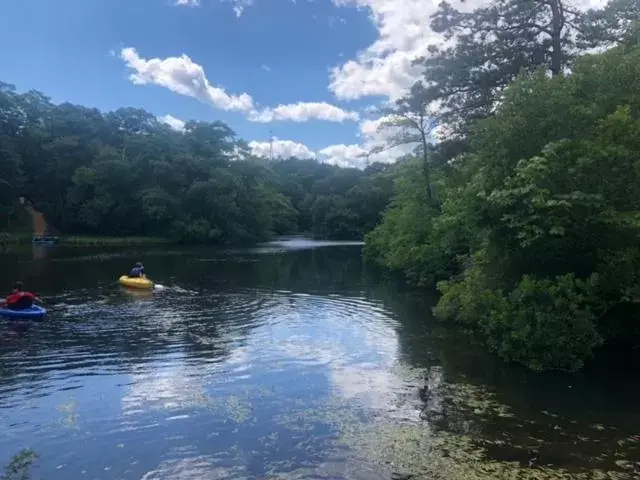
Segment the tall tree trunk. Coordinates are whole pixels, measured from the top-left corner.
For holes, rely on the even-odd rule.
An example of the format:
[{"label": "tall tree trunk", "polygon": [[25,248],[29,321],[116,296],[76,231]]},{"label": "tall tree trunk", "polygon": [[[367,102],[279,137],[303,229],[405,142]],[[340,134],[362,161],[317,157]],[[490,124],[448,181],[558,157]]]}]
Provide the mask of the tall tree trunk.
[{"label": "tall tree trunk", "polygon": [[552,44],[551,61],[551,71],[553,76],[556,76],[562,73],[563,62],[562,39],[562,35],[565,24],[563,0],[547,0],[546,3],[550,6],[552,14],[551,37]]},{"label": "tall tree trunk", "polygon": [[430,179],[430,170],[428,162],[428,145],[426,133],[425,129],[421,127],[420,133],[423,150],[423,171],[425,179],[426,185],[427,197],[430,201],[432,198],[431,186]]}]

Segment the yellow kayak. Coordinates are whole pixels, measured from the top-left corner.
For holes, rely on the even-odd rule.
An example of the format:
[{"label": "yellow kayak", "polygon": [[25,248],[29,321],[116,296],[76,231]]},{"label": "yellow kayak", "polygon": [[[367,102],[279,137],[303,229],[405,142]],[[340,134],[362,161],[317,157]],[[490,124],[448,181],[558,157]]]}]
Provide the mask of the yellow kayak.
[{"label": "yellow kayak", "polygon": [[127,287],[141,289],[151,289],[154,287],[154,283],[150,280],[145,277],[129,277],[126,275],[122,275],[119,279],[120,284]]}]

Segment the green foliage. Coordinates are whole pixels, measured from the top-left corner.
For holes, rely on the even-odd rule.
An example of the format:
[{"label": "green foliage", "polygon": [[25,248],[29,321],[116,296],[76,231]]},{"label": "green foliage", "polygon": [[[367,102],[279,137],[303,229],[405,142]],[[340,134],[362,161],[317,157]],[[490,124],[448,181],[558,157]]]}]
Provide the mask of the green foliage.
[{"label": "green foliage", "polygon": [[640,301],[640,169],[640,45],[632,38],[607,52],[575,59],[570,75],[549,75],[545,69],[522,74],[502,93],[500,105],[489,117],[477,122],[468,116],[467,150],[444,163],[430,159],[430,168],[436,173],[437,199],[425,200],[416,162],[403,166],[396,184],[396,195],[381,224],[366,237],[366,257],[386,267],[403,272],[413,284],[438,287],[443,294],[435,311],[440,318],[458,321],[481,331],[490,347],[502,357],[536,369],[579,370],[597,346],[634,334],[624,341],[640,345],[639,329],[608,313],[621,304],[630,305]]},{"label": "green foliage", "polygon": [[439,215],[441,207],[424,187],[423,166],[423,159],[412,159],[401,166],[395,182],[396,195],[392,204],[379,225],[365,237],[366,241],[364,253],[366,259],[389,269],[404,272],[410,282],[420,286],[433,286],[439,280],[445,279],[459,272],[457,258],[468,252],[469,239],[458,219],[451,215]]},{"label": "green foliage", "polygon": [[0,228],[12,229],[19,217],[18,195],[28,197],[52,225],[65,234],[92,236],[151,236],[168,238],[180,243],[247,243],[265,240],[276,234],[308,233],[327,238],[360,239],[375,225],[391,194],[392,179],[382,169],[357,170],[319,164],[314,161],[293,159],[271,164],[248,154],[246,145],[223,123],[187,122],[184,132],[175,132],[144,110],[125,108],[104,114],[97,110],[69,104],[54,105],[47,97],[35,91],[19,94],[12,86],[0,84]]},{"label": "green foliage", "polygon": [[[393,193],[393,178],[389,166],[381,165],[372,165],[363,172],[355,169],[345,169],[305,160],[291,159],[276,163],[273,167],[274,173],[278,176],[277,189],[291,203],[284,210],[289,222],[296,222],[298,231],[308,233],[320,238],[341,239],[360,239],[377,224]],[[298,213],[293,215],[292,209]]]},{"label": "green foliage", "polygon": [[575,37],[583,15],[570,9],[566,0],[498,0],[472,12],[460,11],[447,1],[441,2],[438,10],[432,19],[432,28],[448,39],[456,36],[457,42],[452,46],[431,46],[429,56],[422,61],[425,68],[425,79],[430,83],[425,96],[427,101],[442,100],[448,120],[464,131],[473,120],[490,116],[503,91],[523,69],[530,72],[544,66],[557,75],[574,58],[577,48]]},{"label": "green foliage", "polygon": [[435,311],[437,316],[462,322],[477,327],[486,336],[488,345],[506,360],[519,362],[535,370],[554,369],[575,370],[581,368],[595,346],[599,346],[603,340],[597,331],[596,314],[601,312],[596,301],[598,290],[598,277],[594,274],[585,281],[578,280],[572,273],[548,279],[536,279],[525,274],[516,286],[507,294],[489,287],[491,282],[481,268],[477,266],[465,272],[465,280],[457,282],[440,282],[439,287],[443,295]]},{"label": "green foliage", "polygon": [[639,12],[638,2],[634,0],[611,0],[604,8],[585,11],[574,8],[573,2],[566,0],[496,0],[471,12],[457,9],[451,2],[443,1],[432,18],[431,27],[447,39],[456,38],[456,42],[429,46],[429,55],[416,61],[424,66],[424,79],[427,87],[422,96],[422,101],[428,104],[440,102],[442,115],[458,132],[465,132],[477,120],[492,116],[506,88],[523,72],[532,73],[540,69],[555,76],[564,73],[586,49],[611,46],[633,36]]},{"label": "green foliage", "polygon": [[30,471],[33,464],[38,459],[38,454],[31,449],[24,449],[14,456],[9,463],[5,466],[4,473],[0,478],[0,480],[28,480],[31,478]]}]

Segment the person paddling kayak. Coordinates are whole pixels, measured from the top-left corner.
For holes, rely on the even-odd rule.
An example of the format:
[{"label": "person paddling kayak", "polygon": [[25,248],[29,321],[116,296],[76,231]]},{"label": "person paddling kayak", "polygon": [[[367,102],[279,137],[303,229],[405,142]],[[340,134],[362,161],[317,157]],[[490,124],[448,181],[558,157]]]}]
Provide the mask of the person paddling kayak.
[{"label": "person paddling kayak", "polygon": [[32,292],[24,291],[22,282],[16,281],[13,286],[13,292],[0,304],[0,308],[7,308],[11,310],[21,310],[31,308],[34,303],[43,304],[42,300],[34,294]]},{"label": "person paddling kayak", "polygon": [[128,276],[128,277],[133,278],[138,278],[145,277],[144,267],[142,263],[141,262],[137,262],[133,268],[131,270]]}]

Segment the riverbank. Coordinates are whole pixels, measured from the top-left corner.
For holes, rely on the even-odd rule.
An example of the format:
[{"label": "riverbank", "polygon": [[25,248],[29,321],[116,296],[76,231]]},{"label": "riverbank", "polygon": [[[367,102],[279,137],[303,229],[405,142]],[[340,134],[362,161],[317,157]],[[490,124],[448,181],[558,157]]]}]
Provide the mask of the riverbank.
[{"label": "riverbank", "polygon": [[109,236],[71,236],[67,237],[61,237],[59,244],[66,246],[76,246],[80,247],[93,246],[133,246],[146,245],[150,246],[163,245],[168,245],[176,243],[169,239],[158,237],[134,236],[115,237]]},{"label": "riverbank", "polygon": [[[147,245],[151,246],[158,245],[165,245],[176,244],[172,240],[160,237],[142,236],[102,236],[75,235],[71,236],[64,236],[56,237],[59,241],[54,245],[60,245],[74,247],[109,246],[128,246]],[[29,232],[20,232],[16,233],[9,233],[4,240],[7,245],[27,245],[33,243],[33,234]]]}]

